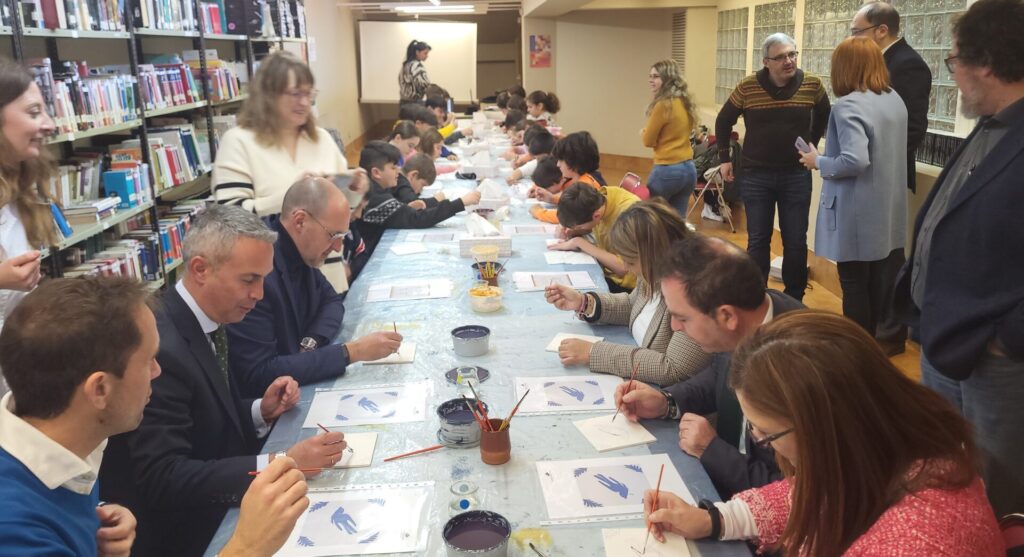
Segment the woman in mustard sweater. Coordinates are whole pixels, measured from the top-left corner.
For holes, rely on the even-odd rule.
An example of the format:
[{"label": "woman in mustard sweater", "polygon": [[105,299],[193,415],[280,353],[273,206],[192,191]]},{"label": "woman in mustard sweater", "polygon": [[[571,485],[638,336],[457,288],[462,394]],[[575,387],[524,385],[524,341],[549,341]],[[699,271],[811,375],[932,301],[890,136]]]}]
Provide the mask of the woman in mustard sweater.
[{"label": "woman in mustard sweater", "polygon": [[654,149],[654,166],[648,177],[648,187],[652,195],[663,197],[685,218],[687,212],[689,197],[693,193],[697,178],[690,139],[691,133],[696,126],[695,107],[675,61],[670,59],[656,62],[649,72],[649,83],[654,96],[646,111],[649,120],[641,131],[643,145]]}]

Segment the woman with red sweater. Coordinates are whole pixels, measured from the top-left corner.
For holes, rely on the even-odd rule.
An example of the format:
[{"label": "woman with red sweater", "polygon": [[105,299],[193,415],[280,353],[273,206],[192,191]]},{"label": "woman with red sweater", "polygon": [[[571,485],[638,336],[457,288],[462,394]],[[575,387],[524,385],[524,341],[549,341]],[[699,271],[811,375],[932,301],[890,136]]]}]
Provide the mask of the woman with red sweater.
[{"label": "woman with red sweater", "polygon": [[834,314],[806,311],[785,314],[761,328],[733,354],[730,378],[748,423],[747,433],[758,443],[772,445],[786,479],[740,493],[724,504],[702,501],[697,509],[670,493],[659,494],[656,509],[652,508],[653,491],[645,495],[645,510],[654,538],[662,541],[666,530],[691,538],[743,539],[755,541],[760,552],[776,550],[789,557],[1003,557],[1006,549],[978,475],[977,453],[968,423],[942,397],[902,375],[885,356],[873,339],[853,322]]}]

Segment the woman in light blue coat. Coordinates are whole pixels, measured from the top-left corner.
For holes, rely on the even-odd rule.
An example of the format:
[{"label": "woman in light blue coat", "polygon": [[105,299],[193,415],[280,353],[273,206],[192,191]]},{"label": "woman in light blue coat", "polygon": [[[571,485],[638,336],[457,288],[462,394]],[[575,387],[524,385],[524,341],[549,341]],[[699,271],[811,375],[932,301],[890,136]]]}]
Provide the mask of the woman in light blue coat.
[{"label": "woman in light blue coat", "polygon": [[843,313],[873,335],[884,304],[888,303],[893,287],[892,262],[905,245],[907,220],[906,155],[907,112],[903,101],[891,88],[881,49],[868,38],[850,37],[841,42],[832,54],[831,83],[838,100],[832,107],[826,137],[825,153],[821,155],[810,145],[800,158],[807,169],[819,169],[823,182],[815,233],[815,254],[836,261],[843,293]]}]

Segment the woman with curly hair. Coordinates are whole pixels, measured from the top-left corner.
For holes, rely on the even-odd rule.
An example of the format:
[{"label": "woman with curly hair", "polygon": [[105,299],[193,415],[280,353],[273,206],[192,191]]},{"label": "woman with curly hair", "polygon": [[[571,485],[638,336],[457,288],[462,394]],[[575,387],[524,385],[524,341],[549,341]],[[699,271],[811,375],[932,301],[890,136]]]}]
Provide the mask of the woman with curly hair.
[{"label": "woman with curly hair", "polygon": [[697,177],[690,137],[697,124],[695,105],[688,91],[687,84],[680,74],[677,63],[671,58],[654,63],[647,79],[654,96],[646,110],[648,120],[641,132],[643,144],[654,150],[654,166],[648,177],[648,187],[652,195],[663,197],[683,216],[687,214],[689,197],[693,193]]}]

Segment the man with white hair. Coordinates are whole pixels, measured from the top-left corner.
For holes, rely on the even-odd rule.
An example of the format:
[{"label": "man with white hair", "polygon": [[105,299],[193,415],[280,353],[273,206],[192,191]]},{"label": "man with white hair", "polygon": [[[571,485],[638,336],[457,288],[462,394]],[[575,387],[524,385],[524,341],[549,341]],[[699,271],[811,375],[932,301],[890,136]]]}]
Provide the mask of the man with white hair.
[{"label": "man with white hair", "polygon": [[776,33],[766,38],[763,44],[763,68],[741,80],[719,112],[715,126],[723,179],[730,182],[736,178],[730,152],[730,135],[739,117],[743,116],[746,129],[743,146],[742,174],[739,178],[747,220],[748,238],[747,252],[753,257],[767,282],[769,272],[770,248],[777,204],[783,245],[783,278],[786,294],[799,301],[803,298],[807,282],[807,234],[812,184],[810,172],[801,165],[795,144],[798,139],[815,146],[825,132],[830,112],[830,103],[824,86],[817,76],[807,74],[797,67],[798,52],[794,40],[784,33]]}]

